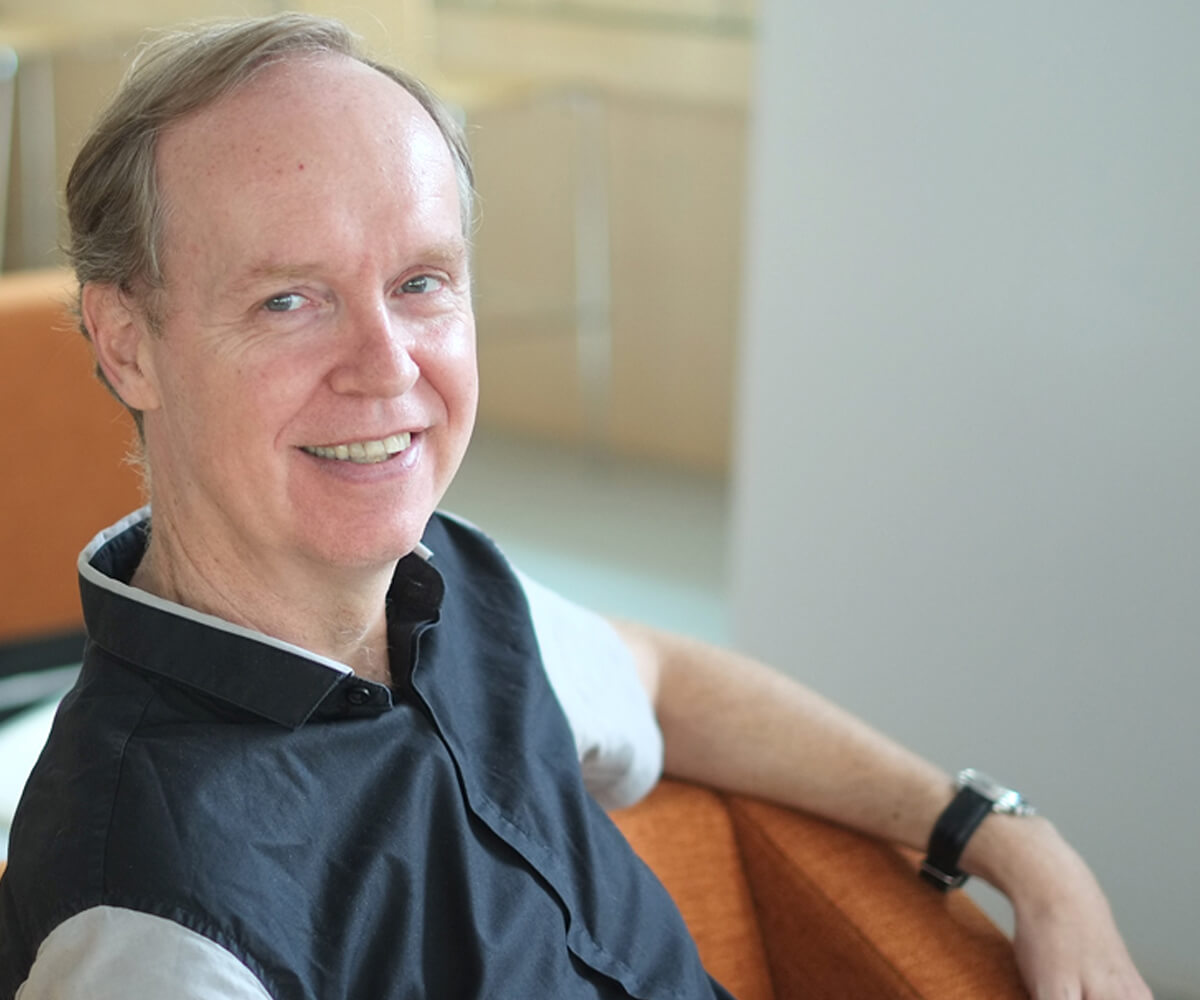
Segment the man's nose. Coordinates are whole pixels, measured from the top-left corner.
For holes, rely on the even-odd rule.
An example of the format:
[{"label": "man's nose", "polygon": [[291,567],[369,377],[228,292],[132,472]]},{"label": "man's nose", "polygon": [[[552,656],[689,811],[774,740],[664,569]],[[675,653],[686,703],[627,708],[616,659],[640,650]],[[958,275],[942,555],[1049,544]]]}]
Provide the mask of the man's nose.
[{"label": "man's nose", "polygon": [[393,397],[402,395],[414,386],[420,377],[420,369],[412,354],[414,332],[403,317],[398,316],[383,303],[371,303],[346,310],[339,336],[339,362],[331,377],[331,385],[338,393],[380,397]]}]

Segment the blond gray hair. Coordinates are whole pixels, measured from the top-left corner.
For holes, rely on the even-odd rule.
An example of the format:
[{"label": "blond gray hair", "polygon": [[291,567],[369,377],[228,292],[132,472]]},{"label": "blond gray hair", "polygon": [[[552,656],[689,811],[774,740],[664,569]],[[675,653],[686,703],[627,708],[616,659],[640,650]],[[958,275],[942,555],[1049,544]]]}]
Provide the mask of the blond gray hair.
[{"label": "blond gray hair", "polygon": [[[70,234],[65,249],[81,289],[88,283],[110,284],[139,299],[152,327],[157,327],[156,295],[162,288],[161,246],[164,210],[157,183],[156,158],[158,138],[167,128],[243,86],[265,67],[287,58],[325,54],[347,56],[383,73],[412,95],[432,118],[450,149],[456,170],[464,235],[469,238],[473,213],[473,171],[464,132],[451,111],[418,78],[365,57],[359,38],[336,20],[306,14],[288,13],[264,17],[200,24],[158,36],[140,51],[111,102],[98,118],[74,162],[65,189]],[[130,409],[141,432],[140,412]],[[81,318],[82,333],[91,335]]]}]

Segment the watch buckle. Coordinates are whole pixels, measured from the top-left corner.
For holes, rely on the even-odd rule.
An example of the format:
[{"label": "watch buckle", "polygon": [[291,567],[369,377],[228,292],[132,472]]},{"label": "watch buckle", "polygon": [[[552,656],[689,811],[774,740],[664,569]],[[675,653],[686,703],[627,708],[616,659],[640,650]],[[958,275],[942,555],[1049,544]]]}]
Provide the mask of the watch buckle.
[{"label": "watch buckle", "polygon": [[940,890],[944,892],[959,888],[970,878],[967,873],[960,871],[949,873],[935,866],[926,859],[921,863],[920,874],[925,880]]}]

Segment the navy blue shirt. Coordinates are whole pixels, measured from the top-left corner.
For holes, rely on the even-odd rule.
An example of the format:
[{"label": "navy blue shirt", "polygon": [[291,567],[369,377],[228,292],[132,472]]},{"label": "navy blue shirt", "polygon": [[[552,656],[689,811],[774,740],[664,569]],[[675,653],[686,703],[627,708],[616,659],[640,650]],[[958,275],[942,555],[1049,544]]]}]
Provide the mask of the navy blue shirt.
[{"label": "navy blue shirt", "polygon": [[570,729],[541,664],[525,595],[507,563],[486,538],[466,526],[434,516],[424,540],[437,557],[407,556],[398,566],[387,602],[392,688],[365,680],[301,650],[125,588],[142,556],[149,522],[135,521],[98,548],[80,582],[89,637],[79,682],[66,699],[13,822],[9,872],[0,881],[0,997],[9,998],[28,975],[38,948],[58,928],[87,913],[150,915],[205,940],[249,971],[270,997],[318,1000],[417,997],[727,997],[704,972],[683,922],[665,891],[584,789]]}]

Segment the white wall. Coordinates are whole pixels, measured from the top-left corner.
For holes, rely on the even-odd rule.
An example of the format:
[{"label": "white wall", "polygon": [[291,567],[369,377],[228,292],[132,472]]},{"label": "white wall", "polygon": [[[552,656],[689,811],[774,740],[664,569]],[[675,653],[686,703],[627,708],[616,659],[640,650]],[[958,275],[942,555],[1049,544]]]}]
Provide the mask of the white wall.
[{"label": "white wall", "polygon": [[1016,784],[1041,803],[1099,871],[1140,966],[1165,994],[1200,997],[1200,736],[1200,57],[1200,5],[1184,0],[988,3],[764,0],[752,168],[734,520],[734,631],[739,645],[784,666],[950,769],[975,764]]}]

